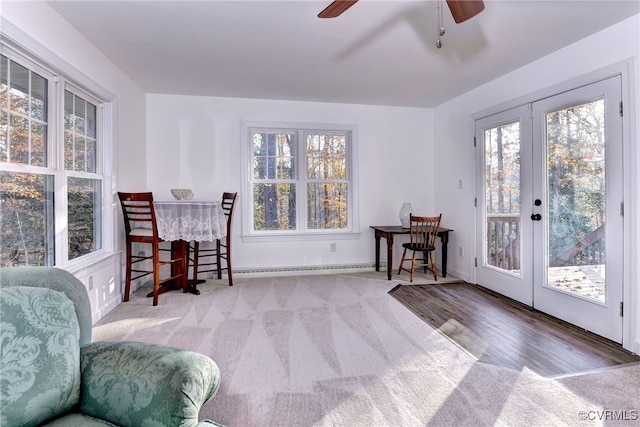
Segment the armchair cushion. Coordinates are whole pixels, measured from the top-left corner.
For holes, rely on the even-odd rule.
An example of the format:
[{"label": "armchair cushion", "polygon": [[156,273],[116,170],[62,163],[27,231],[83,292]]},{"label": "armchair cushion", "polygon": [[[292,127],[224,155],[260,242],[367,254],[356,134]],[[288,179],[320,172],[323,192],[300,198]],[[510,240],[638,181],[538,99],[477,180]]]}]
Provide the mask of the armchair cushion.
[{"label": "armchair cushion", "polygon": [[118,341],[120,342],[100,342],[87,345],[80,349],[81,359],[82,381],[80,403],[80,411],[84,414],[96,417],[123,426],[198,426],[198,415],[200,407],[215,395],[219,386],[220,372],[216,364],[209,358],[198,353],[147,343]]},{"label": "armchair cushion", "polygon": [[0,291],[0,406],[2,410],[0,425],[35,425],[71,409],[78,401],[80,390],[79,328],[75,313],[73,302],[66,297],[64,293],[45,288],[27,287],[8,287]]}]

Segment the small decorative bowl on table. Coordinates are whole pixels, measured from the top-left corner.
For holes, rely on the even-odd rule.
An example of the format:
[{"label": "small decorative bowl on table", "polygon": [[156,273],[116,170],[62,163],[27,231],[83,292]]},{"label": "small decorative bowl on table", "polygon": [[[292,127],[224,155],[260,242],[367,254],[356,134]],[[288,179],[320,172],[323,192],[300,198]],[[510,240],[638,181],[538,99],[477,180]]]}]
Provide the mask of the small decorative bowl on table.
[{"label": "small decorative bowl on table", "polygon": [[188,200],[192,198],[193,197],[193,193],[191,189],[171,189],[171,194],[178,200]]}]

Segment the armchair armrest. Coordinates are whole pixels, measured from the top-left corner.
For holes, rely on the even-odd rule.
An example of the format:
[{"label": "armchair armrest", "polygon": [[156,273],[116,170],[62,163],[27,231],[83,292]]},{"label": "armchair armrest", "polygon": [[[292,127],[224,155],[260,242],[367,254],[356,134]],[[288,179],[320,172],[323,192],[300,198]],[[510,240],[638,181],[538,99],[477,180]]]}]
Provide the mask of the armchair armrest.
[{"label": "armchair armrest", "polygon": [[121,342],[101,342],[89,344],[81,348],[81,392],[79,409],[82,413],[124,426],[140,426],[144,425],[165,426],[197,426],[200,407],[215,395],[220,383],[220,371],[215,362],[208,357],[198,353],[147,343]]}]

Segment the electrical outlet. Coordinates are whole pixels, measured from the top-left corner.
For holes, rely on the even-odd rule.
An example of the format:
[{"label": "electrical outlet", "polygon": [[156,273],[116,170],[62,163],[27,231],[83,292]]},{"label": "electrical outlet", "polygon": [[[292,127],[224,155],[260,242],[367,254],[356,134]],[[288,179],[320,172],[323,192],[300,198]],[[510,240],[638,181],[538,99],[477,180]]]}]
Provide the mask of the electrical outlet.
[{"label": "electrical outlet", "polygon": [[336,252],[336,243],[330,243],[330,252]]},{"label": "electrical outlet", "polygon": [[461,257],[465,256],[464,255],[464,251],[462,246],[461,245],[458,249],[459,255]]},{"label": "electrical outlet", "polygon": [[88,279],[88,287],[89,291],[93,290],[94,286],[93,281],[93,276],[89,276]]}]

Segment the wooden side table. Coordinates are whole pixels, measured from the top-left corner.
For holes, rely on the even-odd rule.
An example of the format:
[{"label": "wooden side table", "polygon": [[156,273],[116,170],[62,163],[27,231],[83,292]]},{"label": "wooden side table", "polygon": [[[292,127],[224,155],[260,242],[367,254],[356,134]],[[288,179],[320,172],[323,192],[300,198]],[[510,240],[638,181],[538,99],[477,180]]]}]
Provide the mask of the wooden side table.
[{"label": "wooden side table", "polygon": [[[380,239],[385,238],[387,242],[387,270],[388,280],[391,280],[393,269],[393,251],[394,235],[409,234],[410,230],[409,228],[403,228],[400,226],[369,226],[375,231],[375,241],[376,261],[375,265],[376,271],[380,271]],[[442,255],[442,277],[446,277],[447,269],[448,236],[452,229],[440,227],[438,233],[439,238],[440,236]]]}]

